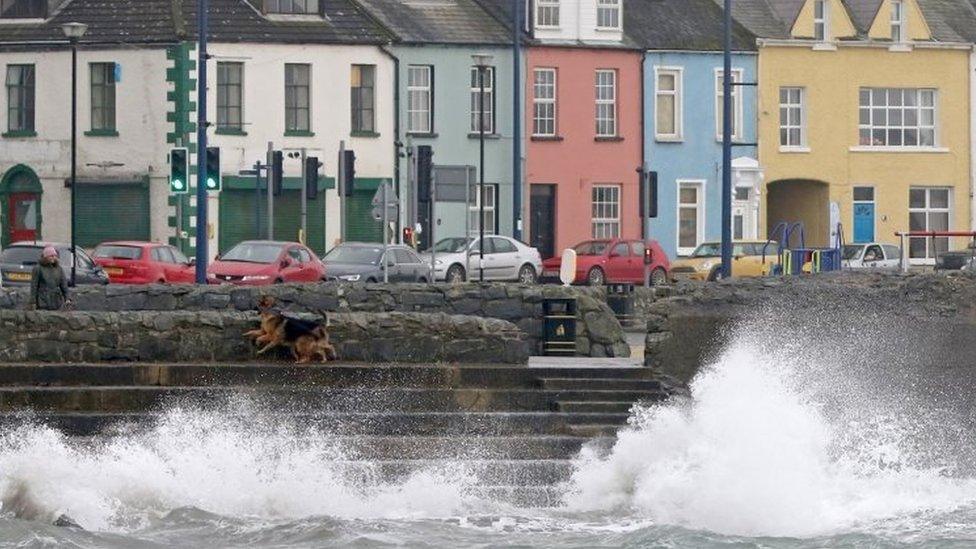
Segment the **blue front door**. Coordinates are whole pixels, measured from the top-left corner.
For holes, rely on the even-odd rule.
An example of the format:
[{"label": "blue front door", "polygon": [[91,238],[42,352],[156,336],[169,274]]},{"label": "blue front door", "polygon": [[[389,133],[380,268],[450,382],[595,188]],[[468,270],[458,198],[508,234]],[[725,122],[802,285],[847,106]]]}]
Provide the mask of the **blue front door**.
[{"label": "blue front door", "polygon": [[854,203],[853,235],[854,243],[867,243],[874,242],[875,236],[875,205],[872,203]]}]

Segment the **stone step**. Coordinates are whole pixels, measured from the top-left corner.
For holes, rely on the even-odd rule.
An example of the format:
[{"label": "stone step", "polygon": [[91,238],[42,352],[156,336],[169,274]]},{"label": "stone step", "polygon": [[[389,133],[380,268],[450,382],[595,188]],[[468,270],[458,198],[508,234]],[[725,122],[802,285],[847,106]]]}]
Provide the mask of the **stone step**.
[{"label": "stone step", "polygon": [[424,460],[356,461],[336,461],[332,463],[344,479],[365,484],[400,482],[414,474],[423,473],[443,474],[469,482],[478,487],[491,486],[498,487],[551,486],[568,480],[574,469],[573,461],[568,459],[527,459],[521,460],[490,459],[486,460]]},{"label": "stone step", "polygon": [[560,400],[555,407],[557,411],[569,413],[629,413],[634,403],[625,401],[603,401],[596,399],[587,401],[567,400]]},{"label": "stone step", "polygon": [[563,502],[564,490],[553,486],[498,486],[492,487],[477,487],[469,490],[470,495],[494,502],[503,502],[519,508],[539,508],[560,507]]},{"label": "stone step", "polygon": [[640,367],[544,367],[473,365],[403,365],[348,363],[335,363],[300,366],[284,363],[170,364],[127,363],[123,364],[0,364],[0,386],[120,386],[143,385],[166,386],[243,385],[361,387],[492,387],[497,388],[538,387],[538,377],[622,379],[656,379],[659,375],[653,369]]},{"label": "stone step", "polygon": [[[542,411],[557,410],[557,403],[600,401],[620,404],[612,410],[594,409],[595,412],[625,413],[636,400],[663,400],[668,396],[662,391],[550,391],[542,389],[434,389],[400,388],[373,389],[351,388],[347,389],[317,388],[175,387],[116,386],[111,387],[0,387],[0,410],[11,411],[26,409],[58,411],[98,411],[103,412],[146,411],[159,408],[163,405],[232,402],[243,397],[268,410],[343,411],[468,411],[472,412],[511,411]],[[588,410],[558,409],[562,411],[592,411]]]},{"label": "stone step", "polygon": [[539,379],[541,388],[552,390],[610,390],[633,391],[657,391],[663,389],[663,385],[660,381],[651,379],[625,379],[569,377],[562,378],[552,377],[543,377]]},{"label": "stone step", "polygon": [[[500,412],[478,413],[450,412],[390,413],[352,413],[319,414],[299,413],[260,414],[261,420],[273,421],[278,420],[286,424],[309,428],[331,435],[428,436],[470,436],[531,435],[611,436],[626,423],[629,414],[584,414],[549,412]],[[27,415],[19,413],[0,414],[0,428],[11,427],[28,421],[47,425],[71,436],[88,436],[133,433],[148,430],[161,418],[160,414],[149,412],[110,413],[90,412],[42,413]],[[237,421],[240,416],[228,413],[228,421]]]}]

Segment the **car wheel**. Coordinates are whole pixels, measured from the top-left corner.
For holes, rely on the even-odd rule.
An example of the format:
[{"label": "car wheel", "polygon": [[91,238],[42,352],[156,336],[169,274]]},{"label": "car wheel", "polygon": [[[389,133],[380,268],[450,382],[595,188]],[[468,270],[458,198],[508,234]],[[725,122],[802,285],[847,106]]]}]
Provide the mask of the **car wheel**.
[{"label": "car wheel", "polygon": [[708,281],[713,281],[711,282],[718,281],[724,279],[724,274],[723,276],[721,265],[720,265],[713,268],[708,277]]},{"label": "car wheel", "polygon": [[652,286],[660,286],[668,283],[668,277],[666,271],[662,268],[659,267],[654,269],[651,273],[650,280]]},{"label": "car wheel", "polygon": [[592,286],[602,286],[605,284],[606,280],[604,271],[599,267],[594,267],[590,269],[587,275],[587,283]]},{"label": "car wheel", "polygon": [[274,284],[280,284],[284,283],[283,279],[282,279],[279,278],[274,280]]},{"label": "car wheel", "polygon": [[537,279],[537,275],[535,270],[533,266],[526,264],[521,267],[518,274],[518,281],[522,284],[530,285],[535,284]]},{"label": "car wheel", "polygon": [[448,283],[460,283],[464,282],[466,278],[464,268],[459,265],[452,265],[448,270],[445,278]]},{"label": "car wheel", "polygon": [[428,283],[428,279],[425,277],[421,276],[420,278],[419,276],[418,283],[420,283],[424,284]]},{"label": "car wheel", "polygon": [[365,282],[368,284],[373,284],[377,283],[377,280],[373,278],[368,278]]}]

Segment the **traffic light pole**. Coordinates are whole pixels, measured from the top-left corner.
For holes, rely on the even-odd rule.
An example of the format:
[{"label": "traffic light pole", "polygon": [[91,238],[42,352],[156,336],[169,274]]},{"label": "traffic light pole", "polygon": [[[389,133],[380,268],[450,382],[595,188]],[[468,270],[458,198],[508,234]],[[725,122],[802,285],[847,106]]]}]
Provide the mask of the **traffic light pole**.
[{"label": "traffic light pole", "polygon": [[389,267],[390,261],[388,245],[389,238],[387,233],[388,229],[388,210],[387,185],[384,180],[381,184],[382,229],[383,249],[384,250],[383,257],[384,264],[383,267],[383,283],[389,283]]},{"label": "traffic light pole", "polygon": [[306,183],[308,175],[306,172],[307,168],[306,164],[307,152],[306,148],[302,146],[301,153],[302,178],[301,193],[301,233],[302,237],[301,242],[305,245],[308,239],[307,234],[307,185]]},{"label": "traffic light pole", "polygon": [[345,159],[345,145],[344,141],[340,141],[339,148],[339,156],[337,164],[338,168],[336,178],[340,209],[339,213],[340,231],[340,242],[345,242],[346,238],[346,200],[345,193],[346,187],[345,176],[346,172]]},{"label": "traffic light pole", "polygon": [[731,63],[731,56],[732,0],[724,0],[724,41],[723,86],[722,179],[721,194],[722,198],[721,219],[722,223],[721,256],[721,273],[723,278],[731,277],[732,265],[732,236],[731,205],[732,199],[731,168],[732,96],[732,83],[733,79]]},{"label": "traffic light pole", "polygon": [[197,187],[196,191],[197,203],[195,255],[196,259],[196,284],[207,284],[208,250],[208,210],[207,171],[207,68],[208,57],[207,49],[209,0],[198,0],[197,6],[198,16],[198,61],[197,68],[198,72],[197,131]]},{"label": "traffic light pole", "polygon": [[274,161],[273,157],[274,147],[273,142],[268,141],[267,162],[268,167],[267,176],[267,240],[274,240],[274,185],[276,184],[273,180],[274,177],[272,167]]}]

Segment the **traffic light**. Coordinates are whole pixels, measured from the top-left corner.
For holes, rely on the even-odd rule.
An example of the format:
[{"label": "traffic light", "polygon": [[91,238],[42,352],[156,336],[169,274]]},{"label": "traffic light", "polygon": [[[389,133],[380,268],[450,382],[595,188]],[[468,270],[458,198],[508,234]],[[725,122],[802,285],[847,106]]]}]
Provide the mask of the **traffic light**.
[{"label": "traffic light", "polygon": [[187,193],[189,189],[189,169],[188,148],[172,148],[170,154],[170,165],[171,169],[169,181],[170,185],[170,191],[175,194],[180,194]]},{"label": "traffic light", "polygon": [[432,160],[432,147],[428,145],[422,145],[417,147],[417,200],[421,202],[429,202],[432,198],[432,171],[433,167]]},{"label": "traffic light", "polygon": [[353,193],[355,177],[355,163],[356,159],[354,151],[350,150],[345,150],[344,152],[343,165],[343,176],[344,188],[342,191],[345,197],[351,197]]},{"label": "traffic light", "polygon": [[403,244],[407,245],[416,248],[415,234],[413,228],[409,227],[404,227],[402,230],[402,234]]},{"label": "traffic light", "polygon": [[306,189],[306,196],[307,200],[316,200],[318,192],[318,183],[320,163],[317,157],[306,157],[305,162],[304,171],[303,171],[305,180],[304,182]]},{"label": "traffic light", "polygon": [[208,147],[206,150],[206,187],[207,191],[213,191],[217,192],[221,190],[222,184],[220,158],[220,151],[219,147]]},{"label": "traffic light", "polygon": [[271,176],[273,185],[272,189],[273,195],[277,196],[281,194],[283,182],[283,152],[277,150],[272,152]]},{"label": "traffic light", "polygon": [[[658,215],[658,175],[656,171],[645,172],[641,171],[639,206],[640,218],[643,219],[649,217],[655,219]],[[650,194],[649,201],[646,194],[649,190]],[[645,215],[645,207],[649,208]]]}]

